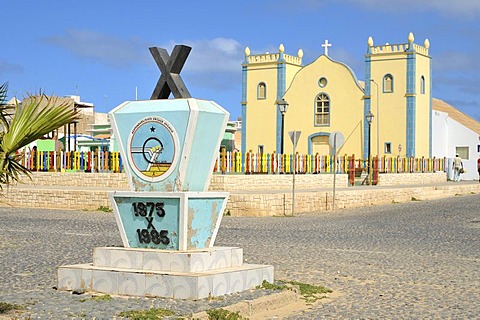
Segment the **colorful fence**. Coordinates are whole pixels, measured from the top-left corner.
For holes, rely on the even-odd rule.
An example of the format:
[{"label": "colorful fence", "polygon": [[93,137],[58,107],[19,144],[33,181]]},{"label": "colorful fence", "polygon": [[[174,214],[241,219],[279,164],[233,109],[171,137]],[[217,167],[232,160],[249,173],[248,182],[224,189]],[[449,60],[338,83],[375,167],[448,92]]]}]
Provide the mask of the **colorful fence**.
[{"label": "colorful fence", "polygon": [[[310,174],[333,173],[334,163],[334,157],[329,155],[276,154],[267,154],[230,152],[223,152],[218,155],[213,172],[228,174],[232,173],[245,174],[288,174],[293,172]],[[32,171],[73,171],[96,172],[123,172],[123,163],[119,152],[108,152],[104,151],[90,152],[32,152],[25,153],[21,157],[21,164]],[[383,157],[371,159],[374,170],[379,173],[435,172],[446,170],[446,158],[415,158]],[[368,168],[368,161],[364,159],[357,159],[353,156],[337,156],[337,173],[361,172]]]},{"label": "colorful fence", "polygon": [[89,152],[54,152],[32,151],[24,154],[20,161],[22,165],[32,171],[58,171],[111,172],[122,172],[123,168],[123,163],[119,152],[109,152],[105,151]]},{"label": "colorful fence", "polygon": [[[243,160],[242,153],[223,152],[218,155],[215,167],[213,172],[230,173],[236,173],[255,174],[259,173],[268,174],[291,173],[295,170],[296,173],[328,173],[333,172],[333,163],[334,159],[332,156],[306,155],[298,154],[294,155],[288,154],[268,154],[246,153]],[[337,173],[345,173],[348,167],[348,157],[337,157]]]},{"label": "colorful fence", "polygon": [[[309,173],[313,174],[324,173],[333,173],[334,163],[334,157],[329,155],[306,155],[298,154],[294,155],[284,154],[269,154],[247,153],[244,155],[238,152],[223,152],[218,155],[215,167],[213,172],[226,173],[265,174],[292,173],[295,167],[295,173]],[[411,158],[391,157],[371,158],[372,166],[380,173],[403,173],[434,172],[446,170],[446,158]],[[352,170],[362,171],[368,169],[368,161],[364,159],[357,159],[352,155],[337,156],[337,173],[346,173]]]}]

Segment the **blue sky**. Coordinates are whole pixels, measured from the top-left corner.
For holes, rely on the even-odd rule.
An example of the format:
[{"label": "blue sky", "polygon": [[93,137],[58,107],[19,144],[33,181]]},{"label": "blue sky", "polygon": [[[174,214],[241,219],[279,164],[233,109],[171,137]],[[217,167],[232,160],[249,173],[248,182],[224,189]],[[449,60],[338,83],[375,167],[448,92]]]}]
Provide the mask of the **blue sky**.
[{"label": "blue sky", "polygon": [[480,1],[476,0],[389,0],[319,0],[223,1],[103,0],[24,0],[20,1],[0,0],[2,11],[2,26],[0,30],[0,83],[9,82],[9,98],[42,91],[50,95],[80,95],[83,101],[94,103],[98,112],[106,112],[127,100],[142,99],[149,99],[161,73],[147,48],[153,46],[164,47],[170,52],[175,44],[186,44],[193,48],[181,74],[183,79],[193,97],[214,100],[231,112],[231,120],[241,115],[241,64],[244,58],[244,50],[247,45],[253,54],[278,51],[279,44],[284,44],[286,53],[295,55],[300,47],[304,52],[303,64],[308,64],[324,52],[321,44],[327,39],[333,44],[329,49],[329,56],[350,66],[361,81],[364,77],[364,55],[367,49],[367,38],[372,35],[375,45],[390,43],[406,43],[409,31],[414,33],[416,43],[422,45],[426,37],[430,42],[430,54],[433,59],[433,96],[446,101],[480,121]]}]

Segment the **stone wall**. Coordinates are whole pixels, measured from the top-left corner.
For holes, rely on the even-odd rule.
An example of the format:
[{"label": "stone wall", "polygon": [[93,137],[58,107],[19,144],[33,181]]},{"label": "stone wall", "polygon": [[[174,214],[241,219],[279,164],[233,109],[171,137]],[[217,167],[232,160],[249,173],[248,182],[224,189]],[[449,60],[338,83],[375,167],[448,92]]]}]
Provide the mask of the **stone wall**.
[{"label": "stone wall", "polygon": [[[248,175],[213,175],[209,189],[212,191],[227,191],[231,192],[245,190],[283,190],[292,188],[292,175],[264,175],[260,174]],[[379,186],[417,185],[442,183],[447,181],[446,173],[442,172],[437,172],[433,173],[405,173],[383,174],[379,174]],[[320,188],[333,188],[334,174],[297,174],[295,177],[295,185],[297,189],[307,189],[312,190]],[[337,174],[335,183],[336,187],[348,187],[348,174]]]},{"label": "stone wall", "polygon": [[[459,184],[449,183],[448,185],[434,186],[390,188],[364,187],[355,187],[336,191],[335,198],[335,210],[340,209],[353,208],[367,206],[391,204],[404,202],[429,200],[480,193],[480,184],[476,183],[464,184]],[[280,216],[292,214],[292,193],[271,193],[243,194],[231,193],[226,209],[228,214],[235,216]],[[314,192],[297,192],[295,195],[295,214],[317,212],[331,211],[333,206],[333,195],[332,191],[316,191]]]},{"label": "stone wall", "polygon": [[[117,190],[129,190],[126,175],[115,173],[40,173],[32,173],[32,180],[25,179],[23,184],[5,187],[2,192],[3,197],[0,204],[21,207],[48,208],[86,210],[97,210],[103,207],[110,207],[108,193]],[[446,183],[445,173],[420,173],[418,174],[390,174],[380,175],[380,186],[361,186],[347,187],[347,176],[339,174],[336,178],[335,208],[339,209],[446,197],[480,192],[480,183]],[[231,216],[275,216],[290,215],[292,211],[292,175],[213,175],[210,191],[229,191],[230,195],[226,210]],[[333,174],[321,174],[319,175],[296,175],[295,213],[318,212],[331,210],[333,205]]]},{"label": "stone wall", "polygon": [[110,208],[111,206],[107,191],[93,188],[89,190],[83,189],[40,187],[42,188],[7,187],[1,192],[4,196],[0,201],[1,206],[23,207],[32,208],[50,208],[57,209],[80,210],[98,210],[104,208]]},{"label": "stone wall", "polygon": [[[79,187],[105,188],[113,190],[129,190],[127,178],[125,173],[82,173],[66,172],[62,173],[56,172],[33,172],[31,180],[24,178],[22,182],[26,185],[41,186],[56,186]],[[260,174],[244,175],[220,175],[214,174],[211,180],[210,191],[228,191],[230,192],[243,190],[248,191],[259,190],[263,191],[276,190],[283,190],[292,189],[293,175],[264,175]],[[446,181],[446,174],[443,172],[435,173],[413,173],[379,174],[379,186],[422,184],[442,183]],[[333,186],[334,175],[330,174],[297,174],[295,177],[295,185],[297,189],[307,189],[330,188]],[[336,174],[336,187],[348,187],[348,176],[345,174]]]},{"label": "stone wall", "polygon": [[444,172],[437,172],[433,173],[406,173],[384,174],[379,174],[379,185],[384,186],[406,185],[413,184],[417,185],[437,183],[441,183],[447,181],[447,174]]},{"label": "stone wall", "polygon": [[[209,190],[214,191],[227,191],[231,192],[236,191],[248,191],[259,190],[263,191],[276,190],[287,190],[292,188],[293,181],[293,177],[291,174],[265,175],[267,174],[236,175],[230,174],[232,175],[213,175],[212,178]],[[295,185],[296,189],[315,189],[329,187],[333,187],[334,174],[297,174],[295,177]],[[336,187],[348,187],[348,176],[345,174],[337,174],[335,180]]]},{"label": "stone wall", "polygon": [[129,190],[127,178],[125,173],[91,173],[69,172],[33,172],[31,176],[31,180],[25,177],[22,180],[21,185],[42,186],[53,186],[76,187],[81,187],[104,188],[115,190]]}]

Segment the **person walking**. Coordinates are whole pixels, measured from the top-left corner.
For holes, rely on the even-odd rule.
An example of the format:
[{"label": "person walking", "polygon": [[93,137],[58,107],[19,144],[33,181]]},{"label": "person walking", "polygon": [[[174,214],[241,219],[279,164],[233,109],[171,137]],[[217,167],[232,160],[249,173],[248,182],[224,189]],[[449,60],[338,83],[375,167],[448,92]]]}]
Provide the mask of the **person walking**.
[{"label": "person walking", "polygon": [[477,168],[479,175],[479,183],[480,181],[480,158],[478,158],[477,163]]},{"label": "person walking", "polygon": [[459,182],[460,180],[460,174],[462,169],[463,171],[463,165],[462,160],[459,155],[458,152],[453,160],[454,168],[454,180],[455,182]]}]

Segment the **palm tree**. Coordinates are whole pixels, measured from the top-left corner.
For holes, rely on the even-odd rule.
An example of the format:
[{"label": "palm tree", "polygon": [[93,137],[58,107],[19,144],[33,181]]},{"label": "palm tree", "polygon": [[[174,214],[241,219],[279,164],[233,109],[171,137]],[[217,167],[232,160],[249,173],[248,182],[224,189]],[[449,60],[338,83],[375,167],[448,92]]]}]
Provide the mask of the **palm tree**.
[{"label": "palm tree", "polygon": [[30,170],[20,164],[21,155],[18,151],[27,145],[60,127],[74,121],[78,118],[78,113],[69,104],[58,104],[55,97],[47,97],[43,94],[38,96],[29,96],[25,103],[20,105],[16,101],[14,106],[10,106],[6,104],[8,84],[6,83],[0,86],[0,189],[5,185],[19,180],[20,175],[30,176]]}]

